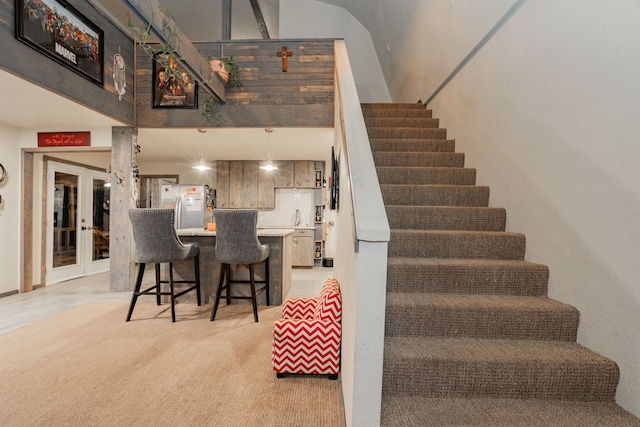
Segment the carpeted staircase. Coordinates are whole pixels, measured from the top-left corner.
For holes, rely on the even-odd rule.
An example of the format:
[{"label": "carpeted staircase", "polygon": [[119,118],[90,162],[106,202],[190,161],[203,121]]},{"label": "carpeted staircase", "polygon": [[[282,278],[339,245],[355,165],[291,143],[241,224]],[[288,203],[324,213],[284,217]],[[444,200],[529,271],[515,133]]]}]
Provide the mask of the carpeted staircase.
[{"label": "carpeted staircase", "polygon": [[464,166],[464,154],[455,152],[455,141],[446,139],[446,132],[424,107],[419,104],[362,104],[363,111],[391,230],[389,247],[386,320],[381,426],[640,426],[640,421],[618,406],[614,401],[619,375],[617,364],[575,343],[580,313],[573,307],[546,297],[549,272],[546,266],[525,261],[525,235],[505,231],[506,211],[501,208],[489,207],[489,187],[475,185],[475,170]]}]

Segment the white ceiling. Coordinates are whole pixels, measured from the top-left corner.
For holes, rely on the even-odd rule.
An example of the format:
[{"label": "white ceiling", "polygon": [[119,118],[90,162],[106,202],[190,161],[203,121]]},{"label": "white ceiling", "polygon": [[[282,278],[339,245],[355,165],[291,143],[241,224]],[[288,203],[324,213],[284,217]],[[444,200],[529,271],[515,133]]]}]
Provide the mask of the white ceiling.
[{"label": "white ceiling", "polygon": [[[138,157],[138,162],[192,162],[203,150],[206,160],[231,159],[243,160],[267,158],[270,144],[271,159],[324,159],[333,139],[333,130],[325,128],[276,128],[270,135],[262,128],[226,129],[209,129],[203,135],[194,129],[139,129],[138,142],[143,149]],[[81,130],[124,125],[119,122],[80,105],[11,74],[0,70],[0,91],[3,99],[12,102],[0,102],[0,123],[19,128],[61,131]],[[247,35],[255,33],[260,35],[251,8],[235,6],[247,2],[234,2],[232,31]],[[124,12],[120,0],[91,0],[93,4],[103,5],[111,16],[122,16]],[[220,0],[190,0],[189,10],[196,11],[219,7]],[[277,20],[277,0],[269,0],[261,3],[267,22]],[[183,0],[164,0],[160,2],[171,10],[171,4],[179,4],[182,15],[186,5]],[[182,28],[186,35],[194,40],[202,40],[203,34],[190,35],[187,30],[205,26],[188,25]],[[247,29],[243,31],[237,22],[246,24]],[[179,26],[179,17],[175,16]]]}]

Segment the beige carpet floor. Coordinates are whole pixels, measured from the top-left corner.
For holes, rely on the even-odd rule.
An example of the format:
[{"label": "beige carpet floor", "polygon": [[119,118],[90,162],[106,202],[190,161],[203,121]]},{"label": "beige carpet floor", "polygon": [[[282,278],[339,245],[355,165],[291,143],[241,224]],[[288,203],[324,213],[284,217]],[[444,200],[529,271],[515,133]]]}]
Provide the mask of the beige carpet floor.
[{"label": "beige carpet floor", "polygon": [[280,317],[280,307],[260,307],[260,323],[254,323],[250,305],[221,306],[215,322],[209,322],[211,305],[199,307],[186,303],[176,305],[177,323],[170,322],[170,306],[139,302],[129,323],[125,323],[127,303],[94,303],[73,309],[0,337],[0,426],[11,426],[341,426],[339,381],[332,381],[323,376],[292,376],[278,379],[270,366],[272,322]]}]

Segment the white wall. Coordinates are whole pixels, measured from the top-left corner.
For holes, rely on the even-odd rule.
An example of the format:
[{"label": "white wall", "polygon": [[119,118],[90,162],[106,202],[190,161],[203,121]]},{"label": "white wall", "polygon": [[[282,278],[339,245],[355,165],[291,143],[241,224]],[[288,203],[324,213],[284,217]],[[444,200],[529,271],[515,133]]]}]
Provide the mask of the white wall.
[{"label": "white wall", "polygon": [[16,128],[0,125],[0,163],[4,166],[7,176],[5,180],[0,183],[0,195],[2,199],[0,206],[0,233],[2,244],[0,244],[0,294],[17,291],[19,287],[19,273],[20,253],[18,249],[20,245],[19,213],[21,200],[20,195],[20,174],[21,162],[19,146],[19,133]]},{"label": "white wall", "polygon": [[[460,152],[466,152],[467,166],[478,168],[478,184],[491,186],[491,205],[507,207],[508,230],[527,234],[527,260],[550,265],[549,296],[577,307],[581,313],[578,342],[618,362],[622,372],[617,394],[618,404],[640,417],[640,244],[640,142],[639,138],[640,84],[637,75],[640,65],[640,2],[630,0],[614,2],[575,0],[529,0],[430,105]],[[387,7],[388,23],[399,40],[408,41],[402,54],[382,68],[397,73],[389,76],[393,101],[415,101],[418,96],[425,100],[446,74],[481,38],[514,1],[473,2],[439,0],[426,3],[416,1],[400,15]],[[411,14],[413,23],[403,30],[403,21]],[[416,61],[406,60],[412,54]]]},{"label": "white wall", "polygon": [[331,38],[344,39],[346,44],[356,81],[358,93],[361,102],[389,102],[390,98],[369,32],[348,12],[344,9],[314,0],[280,0],[280,38]]}]

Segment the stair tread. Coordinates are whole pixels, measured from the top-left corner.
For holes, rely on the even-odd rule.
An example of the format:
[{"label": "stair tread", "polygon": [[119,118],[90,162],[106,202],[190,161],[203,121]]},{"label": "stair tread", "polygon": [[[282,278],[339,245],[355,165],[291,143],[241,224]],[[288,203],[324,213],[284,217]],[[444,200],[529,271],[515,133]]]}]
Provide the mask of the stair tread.
[{"label": "stair tread", "polygon": [[414,293],[392,292],[387,294],[387,305],[418,306],[422,306],[457,307],[461,309],[467,309],[471,308],[491,310],[510,309],[518,309],[524,314],[532,312],[554,310],[564,310],[579,313],[573,306],[542,296],[485,295],[465,294],[431,293]]},{"label": "stair tread", "polygon": [[480,236],[495,237],[503,237],[507,238],[512,237],[523,238],[526,236],[522,233],[517,232],[501,231],[466,230],[417,230],[411,229],[405,230],[402,229],[398,230],[391,230],[392,238],[393,240],[393,235],[406,235],[404,236],[418,235],[453,236],[458,238],[467,236],[472,237]]},{"label": "stair tread", "polygon": [[479,267],[486,268],[490,267],[503,268],[512,268],[516,269],[523,268],[528,268],[549,269],[546,265],[535,263],[529,261],[519,260],[482,259],[447,258],[420,258],[398,257],[388,257],[388,264],[403,265],[445,266]]},{"label": "stair tread", "polygon": [[460,362],[477,364],[490,363],[514,362],[527,363],[527,362],[565,364],[591,364],[610,365],[617,368],[615,362],[584,347],[574,342],[560,341],[493,339],[471,338],[403,337],[390,336],[385,338],[385,358],[445,360],[452,363]]},{"label": "stair tread", "polygon": [[477,397],[466,398],[460,397],[392,396],[383,399],[380,427],[430,426],[455,426],[530,427],[593,427],[597,426],[640,427],[640,420],[623,409],[613,401],[595,401],[591,402],[579,401]]}]

